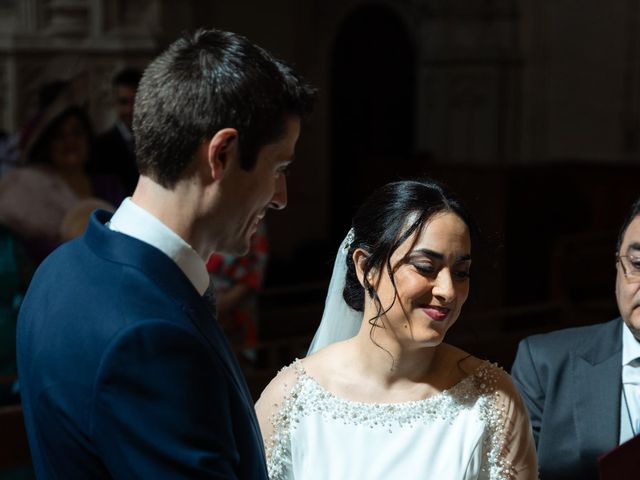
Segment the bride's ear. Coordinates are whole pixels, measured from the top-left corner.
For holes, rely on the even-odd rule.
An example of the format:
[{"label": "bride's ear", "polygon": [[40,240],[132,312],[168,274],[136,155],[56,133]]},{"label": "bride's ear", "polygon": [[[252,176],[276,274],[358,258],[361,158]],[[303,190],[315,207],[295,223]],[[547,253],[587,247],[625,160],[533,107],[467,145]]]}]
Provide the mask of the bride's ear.
[{"label": "bride's ear", "polygon": [[[354,250],[352,257],[352,260],[354,264],[357,278],[359,282],[363,288],[365,287],[364,280],[364,272],[366,260],[368,257],[368,253],[360,248]],[[371,284],[370,275],[369,276],[369,284]]]}]

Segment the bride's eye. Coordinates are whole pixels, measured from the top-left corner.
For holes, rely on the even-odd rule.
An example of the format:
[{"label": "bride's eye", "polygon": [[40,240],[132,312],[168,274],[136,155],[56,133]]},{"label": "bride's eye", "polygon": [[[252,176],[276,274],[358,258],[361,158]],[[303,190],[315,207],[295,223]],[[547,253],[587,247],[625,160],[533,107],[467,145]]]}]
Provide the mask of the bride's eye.
[{"label": "bride's eye", "polygon": [[434,273],[435,269],[432,265],[428,264],[420,263],[422,264],[414,264],[414,267],[420,274],[425,275],[430,275]]},{"label": "bride's eye", "polygon": [[471,274],[469,269],[463,269],[461,270],[454,270],[453,274],[456,278],[461,279],[466,279],[470,278]]}]

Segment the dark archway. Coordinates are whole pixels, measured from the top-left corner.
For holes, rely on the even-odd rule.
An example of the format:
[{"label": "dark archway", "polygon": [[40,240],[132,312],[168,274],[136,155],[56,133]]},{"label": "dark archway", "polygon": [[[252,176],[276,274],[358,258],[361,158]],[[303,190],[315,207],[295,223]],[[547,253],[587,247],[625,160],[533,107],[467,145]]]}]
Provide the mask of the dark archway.
[{"label": "dark archway", "polygon": [[331,88],[331,212],[332,240],[342,239],[347,229],[354,211],[367,195],[378,186],[401,177],[416,174],[410,160],[414,151],[415,120],[416,102],[415,98],[416,58],[413,43],[403,23],[391,8],[380,5],[368,5],[358,9],[346,18],[338,32],[332,53]]}]

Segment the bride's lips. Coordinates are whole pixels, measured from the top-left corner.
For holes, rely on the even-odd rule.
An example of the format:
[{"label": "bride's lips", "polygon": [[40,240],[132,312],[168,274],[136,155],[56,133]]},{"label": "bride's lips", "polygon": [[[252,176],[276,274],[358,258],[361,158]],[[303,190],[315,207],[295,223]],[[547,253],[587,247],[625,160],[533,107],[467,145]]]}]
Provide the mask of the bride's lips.
[{"label": "bride's lips", "polygon": [[437,321],[441,321],[445,320],[451,310],[448,308],[431,305],[422,308],[422,310],[432,319]]}]

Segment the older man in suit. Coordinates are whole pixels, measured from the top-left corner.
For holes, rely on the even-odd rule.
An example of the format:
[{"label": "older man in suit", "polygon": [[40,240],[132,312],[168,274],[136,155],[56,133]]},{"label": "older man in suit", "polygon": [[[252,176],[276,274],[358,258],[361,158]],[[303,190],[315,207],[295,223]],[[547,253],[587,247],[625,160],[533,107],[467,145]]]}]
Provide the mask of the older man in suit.
[{"label": "older man in suit", "polygon": [[568,329],[527,338],[520,343],[512,371],[513,378],[524,399],[530,414],[539,460],[540,476],[542,480],[566,479],[597,479],[597,457],[640,432],[640,199],[632,207],[619,235],[616,257],[617,266],[616,295],[620,317],[602,324]]},{"label": "older man in suit", "polygon": [[62,246],[42,263],[28,291],[18,321],[18,365],[28,437],[38,478],[266,479],[267,474],[260,434],[249,393],[235,358],[216,321],[206,294],[209,279],[204,263],[213,251],[244,254],[256,227],[269,208],[281,209],[287,204],[285,169],[292,161],[302,117],[310,111],[315,93],[288,67],[239,35],[212,30],[181,38],[150,64],[143,76],[136,99],[134,125],[141,178],[132,198],[126,199],[113,216],[101,210],[94,214],[84,236]]}]

